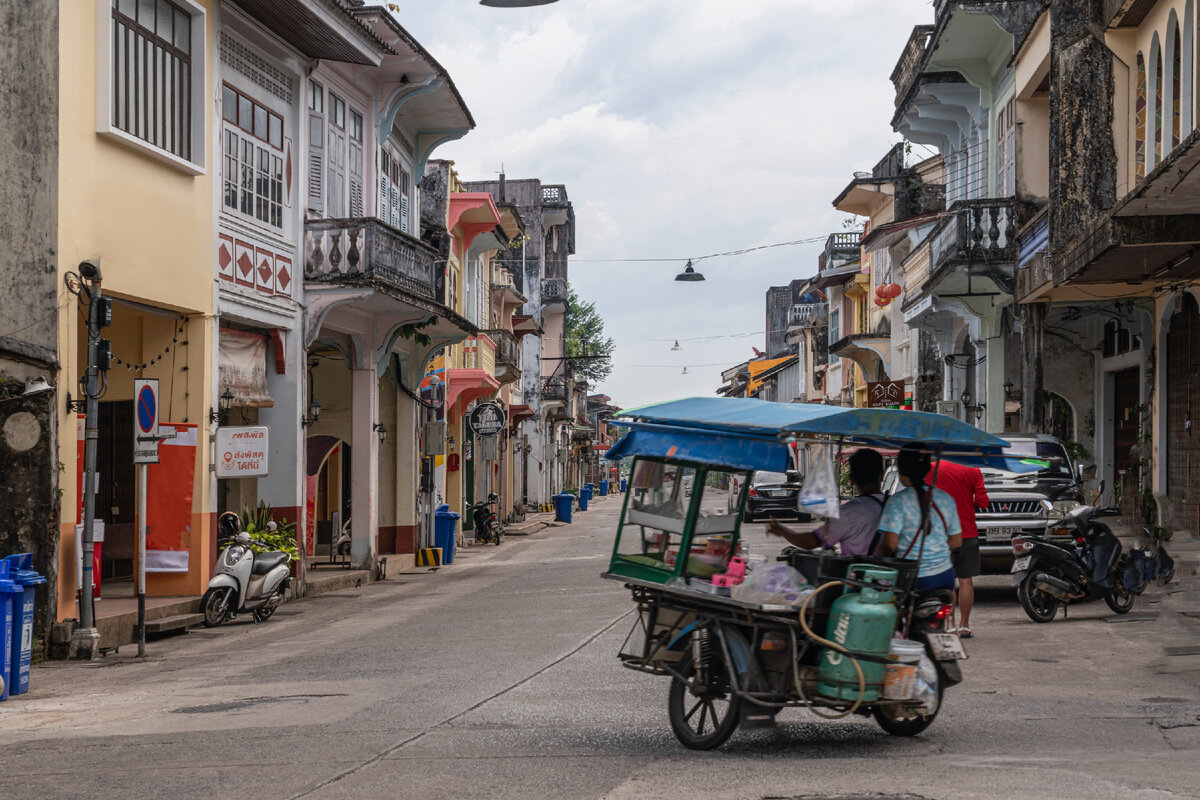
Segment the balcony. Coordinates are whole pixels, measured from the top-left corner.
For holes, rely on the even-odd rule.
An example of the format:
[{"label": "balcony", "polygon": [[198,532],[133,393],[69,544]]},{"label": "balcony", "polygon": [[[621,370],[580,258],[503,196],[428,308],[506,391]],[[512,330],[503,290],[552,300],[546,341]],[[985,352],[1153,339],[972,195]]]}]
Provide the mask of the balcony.
[{"label": "balcony", "polygon": [[915,27],[890,77],[895,89],[895,105],[899,108],[919,72],[924,60],[935,26],[931,25],[920,25]]},{"label": "balcony", "polygon": [[542,293],[541,302],[544,311],[566,311],[568,291],[566,279],[553,278],[543,280],[541,289]]},{"label": "balcony", "polygon": [[495,344],[495,376],[501,384],[511,383],[519,378],[522,370],[522,360],[521,349],[515,336],[512,332],[502,329],[490,329],[482,332]]},{"label": "balcony", "polygon": [[838,267],[852,261],[858,261],[860,257],[860,247],[862,236],[861,230],[852,232],[838,233],[831,234],[826,241],[824,252],[824,268],[828,269]]},{"label": "balcony", "polygon": [[543,207],[566,207],[568,203],[567,193],[564,185],[542,185],[542,203]]},{"label": "balcony", "polygon": [[305,224],[305,253],[304,276],[306,282],[358,285],[373,284],[400,290],[425,299],[441,302],[436,290],[436,252],[415,238],[373,218],[311,220]]},{"label": "balcony", "polygon": [[571,439],[573,444],[586,444],[592,442],[592,428],[576,425],[572,430]]},{"label": "balcony", "polygon": [[566,379],[561,377],[557,378],[545,378],[542,383],[541,398],[544,403],[557,403],[565,406],[569,397],[569,391]]},{"label": "balcony", "polygon": [[818,324],[827,320],[828,316],[828,305],[824,303],[794,305],[789,311],[788,318],[788,327],[806,327]]},{"label": "balcony", "polygon": [[494,375],[496,368],[496,346],[491,338],[487,335],[470,336],[463,342],[462,359],[462,369],[482,370],[489,375]]},{"label": "balcony", "polygon": [[1016,260],[1016,247],[1014,206],[1012,198],[957,201],[952,207],[947,217],[931,234],[931,271],[936,274],[945,267],[956,264],[1004,266],[1011,272]]}]

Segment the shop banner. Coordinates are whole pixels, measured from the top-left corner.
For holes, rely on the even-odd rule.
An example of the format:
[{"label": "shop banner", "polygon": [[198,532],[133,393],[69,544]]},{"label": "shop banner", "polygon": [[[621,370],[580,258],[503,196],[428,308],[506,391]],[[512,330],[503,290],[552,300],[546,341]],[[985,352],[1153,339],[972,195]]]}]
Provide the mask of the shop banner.
[{"label": "shop banner", "polygon": [[163,440],[159,447],[159,463],[147,465],[147,490],[146,519],[147,525],[146,572],[168,573],[187,572],[189,565],[189,551],[194,541],[199,544],[199,538],[192,535],[192,523],[193,489],[198,436],[196,424],[172,423],[160,423],[160,434],[169,436],[173,430],[176,437]]},{"label": "shop banner", "polygon": [[239,407],[273,407],[274,403],[268,392],[267,377],[267,336],[223,327],[219,331],[219,371],[220,395],[227,388],[232,394],[234,399],[232,405]]}]

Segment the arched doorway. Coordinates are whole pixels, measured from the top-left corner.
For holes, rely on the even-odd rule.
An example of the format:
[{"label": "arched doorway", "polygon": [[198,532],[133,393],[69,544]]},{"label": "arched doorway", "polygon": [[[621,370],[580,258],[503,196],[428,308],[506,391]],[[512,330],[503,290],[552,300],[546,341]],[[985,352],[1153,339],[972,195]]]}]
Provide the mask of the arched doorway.
[{"label": "arched doorway", "polygon": [[345,525],[351,515],[350,492],[351,447],[348,443],[333,436],[317,435],[307,438],[306,483],[307,528],[305,539],[305,555],[310,556],[328,555],[333,542],[336,538],[335,519],[339,528]]},{"label": "arched doorway", "polygon": [[1162,446],[1166,467],[1166,490],[1171,506],[1170,511],[1176,525],[1192,527],[1200,499],[1200,433],[1196,429],[1196,408],[1200,403],[1193,396],[1200,388],[1200,379],[1196,376],[1200,368],[1200,309],[1193,295],[1185,293],[1170,320],[1167,338],[1166,434]]}]

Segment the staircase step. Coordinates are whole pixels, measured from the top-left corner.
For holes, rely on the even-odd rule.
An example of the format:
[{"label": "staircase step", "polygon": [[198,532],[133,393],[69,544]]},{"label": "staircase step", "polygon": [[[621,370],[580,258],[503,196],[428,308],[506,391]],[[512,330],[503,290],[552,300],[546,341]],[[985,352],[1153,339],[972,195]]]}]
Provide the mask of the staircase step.
[{"label": "staircase step", "polygon": [[146,622],[146,634],[157,634],[186,629],[203,623],[204,618],[203,614],[180,614]]}]

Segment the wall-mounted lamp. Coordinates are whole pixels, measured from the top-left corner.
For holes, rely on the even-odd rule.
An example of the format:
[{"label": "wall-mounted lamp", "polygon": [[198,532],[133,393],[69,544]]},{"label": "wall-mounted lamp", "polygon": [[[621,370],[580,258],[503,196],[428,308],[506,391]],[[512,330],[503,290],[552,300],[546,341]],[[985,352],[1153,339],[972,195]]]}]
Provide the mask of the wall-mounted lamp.
[{"label": "wall-mounted lamp", "polygon": [[1020,392],[1015,386],[1011,378],[1006,378],[1003,385],[1006,399],[1015,399],[1019,396]]},{"label": "wall-mounted lamp", "polygon": [[310,427],[318,422],[321,411],[321,405],[317,400],[313,399],[310,403],[309,410],[309,416],[300,418],[302,427],[306,428]]},{"label": "wall-mounted lamp", "polygon": [[961,402],[965,413],[973,413],[976,420],[981,419],[987,404],[981,403],[977,405],[972,405],[973,398],[969,390],[964,390],[960,397]]},{"label": "wall-mounted lamp", "polygon": [[224,392],[219,396],[219,410],[210,410],[208,417],[210,424],[217,424],[224,425],[227,419],[228,411],[232,408],[235,397],[227,387]]},{"label": "wall-mounted lamp", "polygon": [[73,400],[70,392],[67,392],[65,397],[66,413],[85,413],[86,409],[86,400]]},{"label": "wall-mounted lamp", "polygon": [[383,443],[386,439],[388,432],[386,426],[382,423],[377,423],[373,425],[373,429],[377,434],[380,443]]},{"label": "wall-mounted lamp", "polygon": [[453,436],[447,436],[447,443],[448,449],[453,450],[455,446],[456,442]]}]

